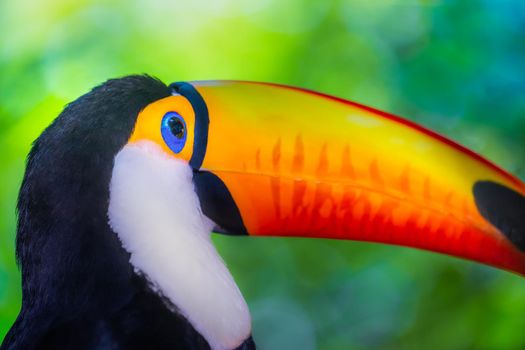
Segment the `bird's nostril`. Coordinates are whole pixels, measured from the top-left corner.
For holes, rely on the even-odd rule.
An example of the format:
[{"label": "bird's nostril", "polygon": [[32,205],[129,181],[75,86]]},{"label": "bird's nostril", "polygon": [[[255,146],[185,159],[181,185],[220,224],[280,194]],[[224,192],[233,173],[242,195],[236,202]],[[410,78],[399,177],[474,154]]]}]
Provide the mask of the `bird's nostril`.
[{"label": "bird's nostril", "polygon": [[481,215],[504,234],[510,242],[520,250],[525,252],[525,197],[521,194],[501,184],[490,181],[479,181],[474,184],[473,192],[476,205]]}]

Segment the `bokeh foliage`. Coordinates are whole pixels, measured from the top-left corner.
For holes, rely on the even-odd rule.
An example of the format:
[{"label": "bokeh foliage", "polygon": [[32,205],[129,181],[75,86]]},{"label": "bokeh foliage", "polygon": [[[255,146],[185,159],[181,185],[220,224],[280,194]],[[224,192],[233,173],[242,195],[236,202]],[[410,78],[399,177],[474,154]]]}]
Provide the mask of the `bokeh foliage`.
[{"label": "bokeh foliage", "polygon": [[[20,279],[14,256],[15,203],[24,168],[24,159],[32,141],[66,104],[107,78],[142,72],[170,81],[223,78],[270,81],[300,86],[344,97],[404,116],[459,141],[520,176],[525,178],[525,2],[518,0],[428,0],[312,1],[308,0],[130,1],[35,1],[2,0],[0,10],[0,340],[14,319],[20,306]],[[254,336],[262,349],[525,349],[525,280],[515,275],[457,259],[409,249],[361,243],[316,240],[213,237],[247,299],[253,315]]]}]

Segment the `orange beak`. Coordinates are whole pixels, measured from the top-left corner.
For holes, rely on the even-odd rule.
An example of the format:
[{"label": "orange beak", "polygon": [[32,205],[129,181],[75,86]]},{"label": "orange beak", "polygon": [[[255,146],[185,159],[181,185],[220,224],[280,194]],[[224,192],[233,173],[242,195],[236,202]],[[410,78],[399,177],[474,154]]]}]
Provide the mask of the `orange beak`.
[{"label": "orange beak", "polygon": [[257,236],[299,236],[369,241],[414,247],[443,253],[476,261],[525,275],[525,184],[480,156],[437,134],[400,118],[355,103],[305,90],[270,84],[226,81],[173,84],[174,89],[192,101],[198,100],[197,109],[206,110],[209,123],[203,128],[194,104],[195,132],[191,165],[194,169],[194,181],[204,213],[217,223],[217,231],[232,234],[247,234]]}]

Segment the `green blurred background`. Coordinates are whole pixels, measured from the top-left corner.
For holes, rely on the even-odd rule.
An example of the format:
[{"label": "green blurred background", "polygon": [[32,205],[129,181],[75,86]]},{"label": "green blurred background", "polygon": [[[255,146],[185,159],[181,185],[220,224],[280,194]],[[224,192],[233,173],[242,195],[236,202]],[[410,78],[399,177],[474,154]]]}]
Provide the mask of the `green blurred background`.
[{"label": "green blurred background", "polygon": [[[229,79],[261,80],[295,85],[340,96],[401,115],[457,140],[523,178],[525,174],[525,4],[522,0],[436,1],[410,0],[330,1],[289,0],[151,1],[25,1],[1,0],[0,11],[0,340],[7,330],[20,308],[20,276],[14,260],[15,202],[24,169],[24,159],[33,140],[67,103],[106,79],[133,73],[148,73],[164,80]],[[261,349],[524,349],[525,343],[525,279],[506,272],[444,256],[409,249],[372,244],[319,240],[213,237],[249,303],[253,317],[254,336]]]}]

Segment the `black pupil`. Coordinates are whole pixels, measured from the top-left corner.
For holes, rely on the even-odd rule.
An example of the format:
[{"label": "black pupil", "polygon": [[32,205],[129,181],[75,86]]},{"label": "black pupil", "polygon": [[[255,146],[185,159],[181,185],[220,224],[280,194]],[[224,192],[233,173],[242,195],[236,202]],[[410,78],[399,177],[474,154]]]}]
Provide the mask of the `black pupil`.
[{"label": "black pupil", "polygon": [[178,138],[183,138],[185,130],[184,129],[184,125],[181,120],[175,117],[173,117],[168,121],[168,125],[172,134]]}]

